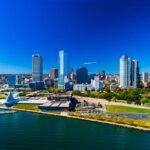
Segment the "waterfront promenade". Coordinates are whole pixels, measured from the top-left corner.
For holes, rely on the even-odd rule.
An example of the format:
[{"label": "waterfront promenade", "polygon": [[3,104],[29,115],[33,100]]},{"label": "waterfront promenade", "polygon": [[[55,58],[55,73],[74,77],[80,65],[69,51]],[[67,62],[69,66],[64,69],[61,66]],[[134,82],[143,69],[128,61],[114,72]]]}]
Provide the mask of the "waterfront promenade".
[{"label": "waterfront promenade", "polygon": [[[85,121],[89,121],[92,122],[105,124],[110,125],[117,126],[121,127],[134,129],[144,131],[150,132],[150,128],[146,128],[142,127],[129,125],[117,123],[106,121],[91,119],[85,118],[74,116],[67,115],[65,112],[65,114],[63,113],[58,114],[56,113],[48,112],[44,112],[32,110],[22,109],[12,108],[12,110],[16,111],[20,111],[27,112],[36,113],[46,115],[50,115],[59,117],[63,117],[72,119],[76,119]],[[0,109],[7,109],[5,108],[1,106],[0,105]]]}]

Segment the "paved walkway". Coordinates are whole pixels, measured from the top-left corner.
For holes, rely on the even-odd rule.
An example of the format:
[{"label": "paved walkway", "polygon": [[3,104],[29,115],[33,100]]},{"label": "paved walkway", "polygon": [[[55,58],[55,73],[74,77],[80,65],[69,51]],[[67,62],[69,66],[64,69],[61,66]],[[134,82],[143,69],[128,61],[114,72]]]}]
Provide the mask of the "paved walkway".
[{"label": "paved walkway", "polygon": [[79,102],[83,102],[85,100],[89,103],[95,103],[96,104],[101,103],[103,105],[113,105],[124,106],[137,108],[150,109],[150,107],[142,106],[140,105],[128,104],[116,102],[110,102],[106,100],[102,99],[95,98],[83,97],[75,96],[74,95],[75,99],[76,97]]},{"label": "paved walkway", "polygon": [[68,112],[61,112],[61,116],[68,116]]}]

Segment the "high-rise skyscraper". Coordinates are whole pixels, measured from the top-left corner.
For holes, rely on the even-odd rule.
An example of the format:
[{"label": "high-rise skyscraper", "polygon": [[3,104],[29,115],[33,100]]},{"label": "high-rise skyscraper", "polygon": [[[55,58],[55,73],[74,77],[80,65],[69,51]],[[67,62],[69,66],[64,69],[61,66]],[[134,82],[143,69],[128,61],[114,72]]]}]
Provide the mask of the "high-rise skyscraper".
[{"label": "high-rise skyscraper", "polygon": [[140,85],[140,81],[139,66],[139,62],[136,60],[132,60],[129,58],[127,57],[129,56],[122,56],[120,59],[120,87],[123,88],[131,88],[129,87],[138,88]]},{"label": "high-rise skyscraper", "polygon": [[78,84],[83,84],[88,83],[88,72],[87,68],[83,67],[81,69],[77,69],[76,71],[77,81]]},{"label": "high-rise skyscraper", "polygon": [[72,68],[70,68],[70,80],[73,82],[75,79],[74,69]]},{"label": "high-rise skyscraper", "polygon": [[58,69],[54,68],[53,67],[50,71],[50,79],[57,79],[58,77]]},{"label": "high-rise skyscraper", "polygon": [[131,79],[131,62],[130,58],[129,58],[126,56],[122,56],[120,59],[120,87],[123,88],[129,88],[130,87]]},{"label": "high-rise skyscraper", "polygon": [[33,55],[32,56],[32,81],[35,82],[43,81],[43,63],[42,56],[41,56],[37,54]]},{"label": "high-rise skyscraper", "polygon": [[21,80],[19,75],[16,75],[15,79],[16,81],[17,82],[14,84],[19,85],[21,84]]},{"label": "high-rise skyscraper", "polygon": [[142,77],[142,82],[144,83],[149,81],[149,78],[148,80],[149,76],[148,72],[143,72]]},{"label": "high-rise skyscraper", "polygon": [[140,85],[140,79],[139,66],[139,62],[137,60],[133,60],[133,73],[134,71],[133,78],[133,86],[134,88],[138,88]]},{"label": "high-rise skyscraper", "polygon": [[14,74],[10,74],[9,76],[8,74],[8,84],[9,88],[15,88],[16,82],[16,76]]},{"label": "high-rise skyscraper", "polygon": [[65,84],[69,79],[69,66],[70,68],[69,59],[69,55],[62,50],[59,52],[59,75],[58,88],[61,89],[65,89]]}]

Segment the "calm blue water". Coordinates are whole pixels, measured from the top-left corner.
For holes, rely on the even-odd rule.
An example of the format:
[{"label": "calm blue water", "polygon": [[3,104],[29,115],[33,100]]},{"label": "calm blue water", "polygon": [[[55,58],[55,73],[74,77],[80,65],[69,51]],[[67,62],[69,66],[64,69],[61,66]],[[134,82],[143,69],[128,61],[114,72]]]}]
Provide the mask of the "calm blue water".
[{"label": "calm blue water", "polygon": [[50,116],[30,113],[26,112],[16,112],[18,113],[10,114],[0,115],[0,150],[150,150],[150,133],[146,132],[129,129],[106,125],[77,120],[70,119]]}]

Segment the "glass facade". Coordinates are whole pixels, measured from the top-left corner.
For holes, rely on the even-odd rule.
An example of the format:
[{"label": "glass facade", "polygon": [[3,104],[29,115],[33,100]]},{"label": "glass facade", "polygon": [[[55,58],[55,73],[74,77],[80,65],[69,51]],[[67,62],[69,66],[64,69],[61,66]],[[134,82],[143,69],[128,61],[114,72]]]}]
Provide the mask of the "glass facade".
[{"label": "glass facade", "polygon": [[58,88],[61,89],[65,89],[65,84],[67,80],[64,79],[68,78],[69,80],[69,64],[70,66],[69,61],[69,55],[62,50],[59,52],[59,77]]},{"label": "glass facade", "polygon": [[32,58],[32,81],[36,82],[41,81],[43,81],[43,65],[42,56],[41,56],[37,54],[35,55],[33,55]]},{"label": "glass facade", "polygon": [[138,88],[140,85],[140,80],[139,67],[139,62],[137,60],[133,60],[133,69],[134,67],[133,71],[134,69],[133,80],[133,86],[134,88]]},{"label": "glass facade", "polygon": [[8,84],[9,88],[15,88],[16,82],[16,76],[11,74],[9,75],[8,76]]},{"label": "glass facade", "polygon": [[[84,84],[88,83],[88,72],[87,68],[83,67],[84,68],[78,69],[76,70],[77,80],[77,84]],[[91,81],[90,80],[90,82],[91,82]]]},{"label": "glass facade", "polygon": [[123,88],[129,88],[130,86],[131,81],[130,78],[131,80],[130,74],[131,76],[131,62],[130,58],[129,58],[126,56],[122,56],[120,60],[120,87]]},{"label": "glass facade", "polygon": [[140,85],[140,79],[139,68],[139,64],[137,60],[132,60],[126,56],[122,56],[120,60],[120,87],[123,88],[131,88],[129,87],[138,88]]}]

